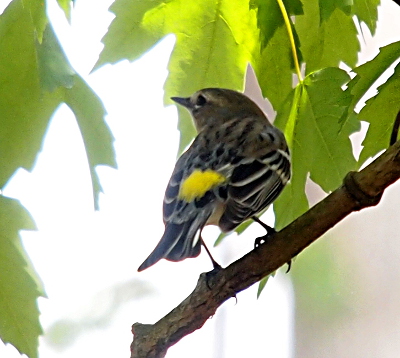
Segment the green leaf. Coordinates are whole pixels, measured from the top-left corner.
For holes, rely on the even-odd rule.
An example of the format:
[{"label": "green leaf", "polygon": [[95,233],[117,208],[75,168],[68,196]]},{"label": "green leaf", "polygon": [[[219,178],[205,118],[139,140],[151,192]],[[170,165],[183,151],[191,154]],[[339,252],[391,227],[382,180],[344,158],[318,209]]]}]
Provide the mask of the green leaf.
[{"label": "green leaf", "polygon": [[160,0],[151,1],[145,0],[132,1],[130,0],[116,0],[111,6],[109,10],[116,16],[109,27],[108,31],[102,40],[104,47],[94,68],[95,69],[107,63],[115,63],[121,60],[126,59],[133,61],[141,56],[165,36],[164,27],[168,19],[161,20],[158,24],[153,21],[151,14],[157,11],[162,12],[163,8],[167,8],[171,5],[171,1],[167,4]]},{"label": "green leaf", "polygon": [[[243,90],[244,76],[247,64],[255,52],[259,53],[259,33],[255,11],[249,11],[249,4],[240,0],[224,0],[216,2],[212,0],[205,0],[200,3],[196,3],[180,0],[172,0],[167,2],[159,0],[153,1],[141,0],[133,2],[129,0],[118,0],[109,8],[116,16],[103,40],[105,46],[95,67],[96,68],[106,63],[114,63],[123,59],[133,60],[137,58],[168,34],[176,34],[176,44],[171,56],[168,68],[170,74],[165,85],[166,103],[171,103],[168,97],[190,95],[201,88],[208,87],[225,87],[238,90]],[[191,124],[187,124],[189,117],[180,118],[179,127],[181,131],[180,151],[193,139],[193,128]]]},{"label": "green leaf", "polygon": [[333,190],[341,184],[344,176],[347,172],[356,168],[357,164],[352,153],[352,147],[348,136],[353,129],[351,126],[341,127],[340,120],[352,99],[341,88],[349,79],[348,74],[344,71],[337,68],[328,68],[310,74],[289,96],[283,109],[276,118],[276,125],[284,130],[287,139],[291,150],[293,175],[290,183],[275,203],[274,208],[276,216],[276,226],[278,230],[290,222],[307,209],[308,205],[304,192],[307,175],[326,192]]},{"label": "green leaf", "polygon": [[30,13],[21,0],[14,0],[0,16],[0,91],[2,95],[0,99],[1,114],[0,119],[0,150],[2,154],[0,158],[0,188],[4,186],[15,171],[21,166],[31,171],[41,147],[51,117],[55,110],[61,103],[66,102],[75,113],[83,135],[92,176],[95,201],[96,208],[98,195],[101,190],[95,170],[95,166],[101,164],[115,166],[114,152],[112,146],[112,136],[104,121],[105,110],[100,100],[74,71],[67,60],[50,25],[44,30],[42,43],[38,43],[36,35],[36,29]]},{"label": "green leaf", "polygon": [[[257,9],[257,25],[260,30],[261,34],[261,49],[264,49],[271,39],[275,33],[277,29],[284,26],[284,21],[281,10],[276,0],[250,0],[250,9]],[[283,2],[287,12],[289,16],[294,15],[299,15],[303,14],[303,6],[300,0],[295,0],[289,1],[285,0]]]},{"label": "green leaf", "polygon": [[18,232],[22,230],[36,230],[35,224],[26,209],[16,200],[0,195],[0,313],[0,337],[4,343],[11,343],[21,354],[25,354],[31,358],[38,358],[38,338],[42,331],[39,321],[39,312],[36,301],[39,296],[45,297],[43,286],[23,248]]},{"label": "green leaf", "polygon": [[378,88],[378,94],[367,101],[365,107],[360,111],[359,118],[370,123],[366,136],[362,144],[364,148],[361,152],[359,162],[362,163],[368,158],[373,156],[382,150],[388,148],[393,125],[397,114],[400,110],[400,65],[397,65],[394,73],[383,85]]},{"label": "green leaf", "polygon": [[96,209],[98,209],[98,198],[99,194],[102,190],[98,176],[95,170],[97,165],[106,165],[116,168],[115,154],[112,143],[114,139],[104,119],[106,113],[103,105],[100,99],[83,80],[80,76],[76,75],[74,81],[74,86],[70,89],[64,89],[64,101],[71,109],[75,115],[82,135],[89,163]]},{"label": "green leaf", "polygon": [[[28,13],[35,30],[36,35],[40,43],[42,40],[43,33],[48,23],[48,20],[46,12],[46,2],[43,0],[22,0],[23,5],[25,9]],[[13,2],[18,2],[14,0]]]},{"label": "green leaf", "polygon": [[75,0],[57,0],[59,7],[63,10],[66,17],[69,22],[71,21],[71,7]]},{"label": "green leaf", "polygon": [[364,22],[370,30],[372,35],[374,35],[376,30],[376,25],[378,18],[378,7],[380,3],[380,0],[354,0],[353,11],[357,17],[359,22]]},{"label": "green leaf", "polygon": [[[342,129],[339,122],[351,99],[341,88],[342,85],[348,82],[349,78],[346,72],[337,68],[328,68],[311,74],[304,80],[305,94],[301,113],[299,119],[307,130],[300,142],[307,144],[308,167],[310,168],[310,178],[315,182],[320,185],[323,190],[327,192],[331,191],[341,184],[345,174],[349,171],[356,169],[356,162],[352,153],[352,146],[347,133]],[[312,143],[311,149],[308,145]]]},{"label": "green leaf", "polygon": [[283,130],[291,151],[292,171],[292,178],[273,205],[275,216],[275,229],[280,230],[306,211],[309,207],[308,201],[305,192],[305,185],[307,177],[307,166],[306,157],[302,152],[307,149],[302,147],[302,143],[297,140],[297,128],[302,95],[303,89],[302,85],[298,85],[289,95],[286,99],[282,109],[278,113],[274,123],[278,127]]},{"label": "green leaf", "polygon": [[319,7],[320,17],[321,23],[328,20],[335,10],[338,9],[342,10],[346,15],[350,15],[352,6],[353,4],[353,0],[319,0]]},{"label": "green leaf", "polygon": [[[180,8],[180,18],[176,19],[179,25],[174,25],[173,30],[177,37],[177,42],[170,59],[168,69],[170,74],[168,77],[164,88],[167,97],[178,94],[190,94],[201,88],[208,87],[221,87],[239,90],[243,89],[245,71],[252,54],[259,51],[258,44],[258,30],[256,26],[256,18],[254,12],[249,12],[248,4],[240,0],[226,0],[218,2],[207,0],[195,13],[191,2],[185,2]],[[181,131],[181,141],[180,148],[184,147],[191,141],[192,137]],[[182,8],[186,7],[188,3],[186,15],[182,13]]]},{"label": "green leaf", "polygon": [[[309,204],[305,192],[305,185],[307,176],[302,173],[293,172],[293,177],[290,183],[286,185],[286,186],[282,193],[274,203],[273,205],[275,217],[275,229],[279,231],[290,223],[295,219],[305,213],[309,208]],[[299,166],[293,166],[293,170]]]},{"label": "green leaf", "polygon": [[357,104],[375,82],[384,72],[400,58],[400,41],[399,41],[380,48],[379,54],[372,60],[361,65],[352,70],[357,74],[349,83],[347,91],[350,92],[353,97],[350,108],[354,109]]},{"label": "green leaf", "polygon": [[268,98],[275,110],[279,110],[285,100],[292,89],[292,81],[293,63],[288,34],[285,27],[280,27],[275,33],[262,52],[253,58],[251,64],[255,72],[264,97]]},{"label": "green leaf", "polygon": [[69,63],[58,41],[51,25],[49,24],[46,28],[43,35],[43,40],[41,44],[37,44],[36,48],[38,60],[39,77],[42,89],[47,91],[52,92],[59,87],[72,88],[75,72]]},{"label": "green leaf", "polygon": [[259,298],[261,294],[267,283],[270,276],[269,274],[268,276],[267,276],[260,280],[257,292],[257,299]]},{"label": "green leaf", "polygon": [[259,298],[267,283],[270,277],[274,277],[276,273],[276,271],[273,272],[265,277],[259,281],[259,284],[257,292],[257,299]]},{"label": "green leaf", "polygon": [[47,128],[50,117],[59,104],[55,94],[48,95],[43,93],[40,86],[38,74],[36,49],[35,28],[29,12],[22,5],[22,1],[14,0],[0,16],[0,93],[0,106],[1,110],[0,123],[1,130],[0,135],[0,188],[4,186],[13,173],[20,167],[31,169],[42,144],[42,140]]},{"label": "green leaf", "polygon": [[[249,219],[251,220],[248,220],[239,225],[239,226],[233,231],[239,235],[245,231],[253,222],[253,220]],[[216,240],[214,244],[214,247],[218,246],[223,240],[224,239],[231,234],[233,233],[231,232],[229,233],[221,233]]]},{"label": "green leaf", "polygon": [[360,49],[359,42],[357,36],[358,34],[352,16],[346,15],[343,11],[338,8],[334,9],[331,15],[324,21],[320,24],[320,10],[317,0],[308,0],[303,3],[304,9],[304,15],[296,16],[296,29],[300,40],[303,58],[306,63],[306,71],[307,73],[327,67],[337,67],[341,61],[345,62],[349,67],[354,67],[357,61],[357,54]]},{"label": "green leaf", "polygon": [[227,234],[228,233],[224,233],[220,232],[222,233],[217,237],[216,241],[215,241],[213,246],[215,247],[219,245],[228,235],[229,237],[229,233]]}]

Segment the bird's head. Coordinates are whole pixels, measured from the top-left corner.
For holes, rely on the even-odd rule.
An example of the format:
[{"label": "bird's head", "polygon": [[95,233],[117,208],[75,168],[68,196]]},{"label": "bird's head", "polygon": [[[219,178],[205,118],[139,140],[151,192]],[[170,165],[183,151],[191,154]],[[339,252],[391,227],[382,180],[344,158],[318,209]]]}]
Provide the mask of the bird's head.
[{"label": "bird's head", "polygon": [[171,97],[172,100],[188,109],[194,120],[196,128],[199,132],[206,127],[212,125],[220,125],[235,118],[237,119],[257,116],[266,119],[266,117],[259,107],[249,98],[243,94],[239,92],[227,89],[217,88],[205,88],[195,93],[189,97]]}]

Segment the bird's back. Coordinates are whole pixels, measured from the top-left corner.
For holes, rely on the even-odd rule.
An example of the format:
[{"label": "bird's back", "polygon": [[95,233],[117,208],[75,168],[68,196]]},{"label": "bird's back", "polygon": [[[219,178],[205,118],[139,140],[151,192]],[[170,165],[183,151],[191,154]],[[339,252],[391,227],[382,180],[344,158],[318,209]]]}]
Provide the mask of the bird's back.
[{"label": "bird's back", "polygon": [[190,109],[197,127],[200,131],[191,146],[178,160],[166,189],[163,206],[163,218],[165,225],[164,235],[155,249],[145,262],[140,266],[139,271],[147,268],[162,258],[173,261],[179,261],[189,257],[196,257],[200,252],[199,234],[204,226],[208,224],[218,225],[223,232],[231,231],[241,223],[259,213],[274,201],[290,178],[290,155],[284,136],[276,127],[272,126],[260,109],[249,99],[240,93],[221,89],[205,89],[189,98],[174,99]]}]

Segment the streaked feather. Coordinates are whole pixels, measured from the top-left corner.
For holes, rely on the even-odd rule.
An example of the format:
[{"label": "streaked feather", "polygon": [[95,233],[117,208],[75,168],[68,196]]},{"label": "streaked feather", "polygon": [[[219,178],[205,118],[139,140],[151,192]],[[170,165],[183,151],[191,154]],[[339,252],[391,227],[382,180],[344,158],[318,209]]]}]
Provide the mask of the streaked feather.
[{"label": "streaked feather", "polygon": [[[163,205],[163,216],[165,231],[159,243],[143,264],[139,268],[140,272],[163,258],[173,261],[178,261],[199,255],[201,248],[199,233],[206,224],[216,224],[224,231],[230,231],[246,220],[258,214],[276,199],[290,178],[290,156],[284,136],[278,129],[272,126],[259,108],[247,97],[237,92],[221,89],[205,89],[195,94],[190,98],[175,98],[175,100],[190,110],[199,133],[189,149],[178,159],[166,190]],[[181,185],[193,172],[210,170],[220,174],[225,180],[205,187],[207,191],[202,197],[180,195]],[[196,111],[200,108],[196,101],[199,95],[209,96],[212,106],[204,106],[204,113],[200,116]],[[207,103],[204,97],[199,103]]]}]

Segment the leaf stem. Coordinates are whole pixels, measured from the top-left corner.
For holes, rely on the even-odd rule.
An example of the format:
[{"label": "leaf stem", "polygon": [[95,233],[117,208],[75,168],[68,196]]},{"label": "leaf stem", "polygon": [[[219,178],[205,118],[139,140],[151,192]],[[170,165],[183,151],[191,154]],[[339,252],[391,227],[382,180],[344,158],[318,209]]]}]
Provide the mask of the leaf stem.
[{"label": "leaf stem", "polygon": [[300,69],[299,61],[298,59],[296,47],[293,34],[292,28],[287,11],[283,2],[283,0],[277,0],[279,6],[283,16],[287,30],[289,37],[290,42],[293,55],[294,62],[297,75],[300,83],[304,80],[303,79]]}]

